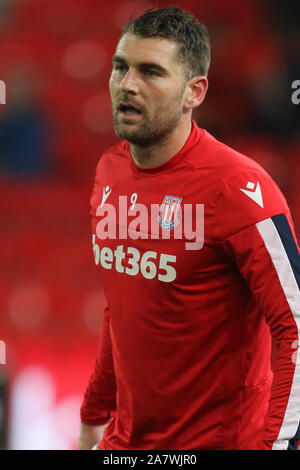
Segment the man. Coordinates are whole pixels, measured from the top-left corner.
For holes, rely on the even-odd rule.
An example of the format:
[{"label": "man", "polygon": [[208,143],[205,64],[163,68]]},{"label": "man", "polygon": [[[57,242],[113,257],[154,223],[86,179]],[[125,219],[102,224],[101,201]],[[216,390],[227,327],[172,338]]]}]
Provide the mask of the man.
[{"label": "man", "polygon": [[[285,199],[273,181],[258,164],[219,142],[192,120],[192,111],[203,102],[208,86],[207,76],[210,60],[210,48],[206,29],[190,14],[178,8],[171,8],[151,10],[125,26],[114,55],[110,86],[115,132],[123,141],[104,153],[98,164],[91,202],[93,247],[96,265],[100,270],[108,305],[105,309],[98,356],[81,408],[81,432],[78,449],[89,449],[99,442],[103,424],[107,425],[98,449],[287,449],[289,440],[295,438],[300,416],[300,368],[298,350],[300,315],[300,258],[290,214]],[[278,349],[273,379],[270,367],[271,334],[277,341]]]}]

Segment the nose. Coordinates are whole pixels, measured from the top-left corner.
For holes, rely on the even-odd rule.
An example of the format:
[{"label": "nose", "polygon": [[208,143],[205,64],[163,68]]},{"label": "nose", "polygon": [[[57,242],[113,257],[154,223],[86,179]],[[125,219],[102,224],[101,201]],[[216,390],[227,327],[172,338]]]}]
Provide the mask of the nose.
[{"label": "nose", "polygon": [[124,91],[129,92],[136,94],[138,93],[138,86],[137,75],[135,71],[129,68],[125,76],[122,81],[121,86]]}]

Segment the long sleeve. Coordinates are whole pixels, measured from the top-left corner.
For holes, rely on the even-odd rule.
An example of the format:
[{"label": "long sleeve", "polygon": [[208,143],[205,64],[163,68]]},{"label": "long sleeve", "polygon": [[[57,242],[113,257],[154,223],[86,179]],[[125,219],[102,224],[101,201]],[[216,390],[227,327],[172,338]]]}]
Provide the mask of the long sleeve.
[{"label": "long sleeve", "polygon": [[227,250],[231,254],[242,275],[245,279],[259,307],[264,314],[272,336],[276,338],[278,346],[275,361],[273,380],[268,408],[264,423],[262,434],[257,445],[258,449],[287,450],[289,441],[295,437],[300,419],[300,362],[298,344],[299,344],[300,316],[300,257],[289,213],[277,215],[259,222],[229,237],[223,243]]},{"label": "long sleeve", "polygon": [[[259,449],[287,449],[290,440],[295,437],[300,419],[300,357],[299,353],[300,323],[300,254],[289,209],[285,199],[274,181],[260,167],[233,171],[231,178],[225,181],[217,202],[217,209],[215,223],[215,234],[219,245],[231,259],[245,280],[261,313],[269,326],[271,335],[276,339],[277,349],[273,371],[273,378],[269,402],[262,432],[257,445]],[[254,364],[258,371],[260,364]]]},{"label": "long sleeve", "polygon": [[97,357],[95,363],[93,372],[90,378],[89,383],[84,396],[80,411],[81,422],[84,424],[95,425],[101,425],[107,423],[114,414],[116,407],[116,388],[113,364],[111,340],[110,335],[110,327],[109,310],[107,307],[104,312]]}]

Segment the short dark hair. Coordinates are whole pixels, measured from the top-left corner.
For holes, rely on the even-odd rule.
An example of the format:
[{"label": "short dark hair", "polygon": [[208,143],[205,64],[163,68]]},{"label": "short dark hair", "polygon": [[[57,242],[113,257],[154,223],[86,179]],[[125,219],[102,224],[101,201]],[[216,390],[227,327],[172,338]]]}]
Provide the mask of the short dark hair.
[{"label": "short dark hair", "polygon": [[160,9],[150,9],[136,19],[131,19],[123,28],[120,38],[127,33],[129,33],[146,38],[162,38],[172,40],[178,45],[178,56],[184,67],[186,80],[188,80],[197,75],[207,76],[210,63],[210,45],[209,36],[206,27],[198,21],[198,19],[189,12],[178,7],[170,6],[169,7]]}]

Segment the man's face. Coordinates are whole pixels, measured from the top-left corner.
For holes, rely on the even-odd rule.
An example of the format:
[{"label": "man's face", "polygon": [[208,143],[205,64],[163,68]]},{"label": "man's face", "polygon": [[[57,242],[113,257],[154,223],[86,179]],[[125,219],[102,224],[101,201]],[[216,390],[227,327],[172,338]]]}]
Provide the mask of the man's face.
[{"label": "man's face", "polygon": [[120,138],[125,139],[134,144],[142,146],[148,146],[162,139],[176,128],[183,114],[184,93],[186,86],[183,68],[177,58],[177,45],[173,41],[159,38],[143,38],[127,33],[120,40],[113,58],[113,67],[109,83],[112,104],[114,128],[116,133]]}]

